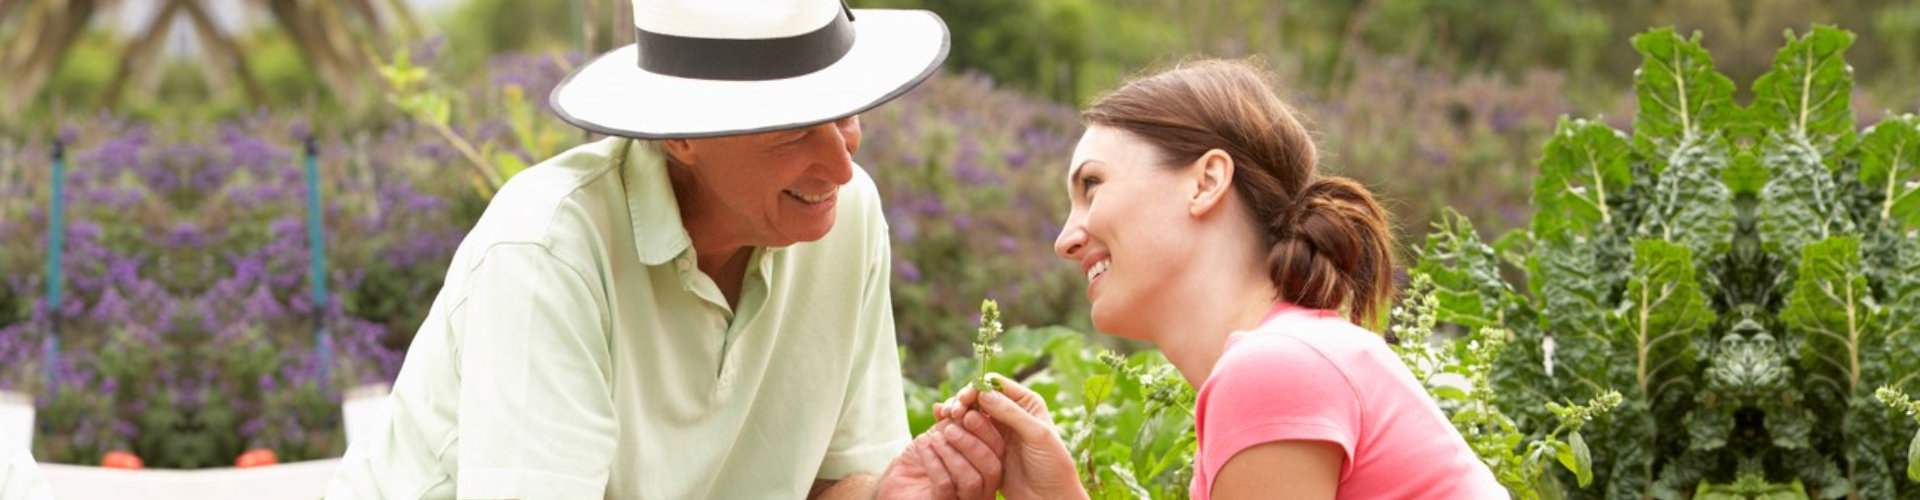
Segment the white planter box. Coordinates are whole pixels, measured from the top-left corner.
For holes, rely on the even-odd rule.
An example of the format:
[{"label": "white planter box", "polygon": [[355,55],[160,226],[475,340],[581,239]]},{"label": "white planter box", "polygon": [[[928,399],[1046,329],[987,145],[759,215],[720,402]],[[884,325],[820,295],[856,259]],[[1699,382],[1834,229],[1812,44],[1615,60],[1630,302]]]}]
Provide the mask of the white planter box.
[{"label": "white planter box", "polygon": [[[38,471],[55,498],[62,500],[86,500],[103,499],[128,500],[314,500],[322,497],[341,460],[336,458],[259,467],[181,470],[175,469],[150,469],[132,470],[45,463],[38,464]],[[386,422],[388,385],[380,384],[353,388],[345,393],[342,411],[347,441],[377,433]],[[31,399],[14,393],[0,393],[0,459],[10,450],[19,450],[23,456],[33,437],[33,408]]]},{"label": "white planter box", "polygon": [[44,463],[38,465],[55,498],[63,500],[123,499],[128,500],[315,500],[322,497],[339,463],[338,458],[241,469],[235,468],[182,470],[153,469],[131,470]]},{"label": "white planter box", "polygon": [[35,410],[31,397],[20,393],[5,391],[0,391],[0,457],[7,457],[20,450],[30,450],[34,432],[34,418]]}]

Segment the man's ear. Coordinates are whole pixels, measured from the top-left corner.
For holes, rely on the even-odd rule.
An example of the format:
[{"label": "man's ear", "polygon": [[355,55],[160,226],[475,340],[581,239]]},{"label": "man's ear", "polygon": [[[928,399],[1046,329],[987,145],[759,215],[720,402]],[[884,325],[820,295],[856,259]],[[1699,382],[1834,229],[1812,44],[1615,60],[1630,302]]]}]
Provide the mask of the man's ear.
[{"label": "man's ear", "polygon": [[681,165],[694,165],[698,159],[696,148],[690,139],[667,139],[660,141],[670,160]]},{"label": "man's ear", "polygon": [[1189,167],[1194,185],[1193,193],[1189,203],[1190,214],[1197,217],[1202,216],[1223,205],[1231,189],[1234,171],[1234,165],[1231,156],[1219,149],[1212,149],[1205,153]]}]

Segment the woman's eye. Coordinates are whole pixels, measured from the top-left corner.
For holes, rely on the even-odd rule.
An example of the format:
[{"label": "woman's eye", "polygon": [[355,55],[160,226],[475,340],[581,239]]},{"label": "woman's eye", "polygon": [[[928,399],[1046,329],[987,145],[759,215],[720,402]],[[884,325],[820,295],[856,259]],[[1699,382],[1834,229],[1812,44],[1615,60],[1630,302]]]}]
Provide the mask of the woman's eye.
[{"label": "woman's eye", "polygon": [[1084,177],[1081,181],[1082,191],[1089,193],[1101,183],[1100,179],[1093,177]]}]

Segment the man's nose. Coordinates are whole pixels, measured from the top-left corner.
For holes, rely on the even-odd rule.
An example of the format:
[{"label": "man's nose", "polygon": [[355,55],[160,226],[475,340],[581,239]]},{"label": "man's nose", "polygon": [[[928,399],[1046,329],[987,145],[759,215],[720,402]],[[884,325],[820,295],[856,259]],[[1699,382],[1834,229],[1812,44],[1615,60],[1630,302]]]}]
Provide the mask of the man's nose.
[{"label": "man's nose", "polygon": [[818,146],[821,150],[820,164],[827,180],[841,185],[851,181],[853,165],[852,156],[858,145],[860,134],[856,122],[849,135],[848,128],[842,125],[842,120],[819,125],[822,129],[818,135],[824,138]]},{"label": "man's nose", "polygon": [[832,123],[840,131],[845,149],[849,155],[856,154],[861,144],[862,136],[862,129],[858,115],[853,115],[838,120]]}]

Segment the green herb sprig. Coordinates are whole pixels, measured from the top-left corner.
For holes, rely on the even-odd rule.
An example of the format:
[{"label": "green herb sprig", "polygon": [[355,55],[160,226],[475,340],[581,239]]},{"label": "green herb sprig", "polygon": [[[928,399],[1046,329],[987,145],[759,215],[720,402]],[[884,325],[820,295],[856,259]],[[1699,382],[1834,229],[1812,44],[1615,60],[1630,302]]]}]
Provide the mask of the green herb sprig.
[{"label": "green herb sprig", "polygon": [[1000,389],[1000,379],[987,377],[989,363],[993,355],[999,352],[997,341],[1003,331],[1000,319],[1000,311],[996,301],[989,299],[982,301],[980,325],[973,343],[974,352],[978,365],[971,385],[978,392],[996,391]]}]

